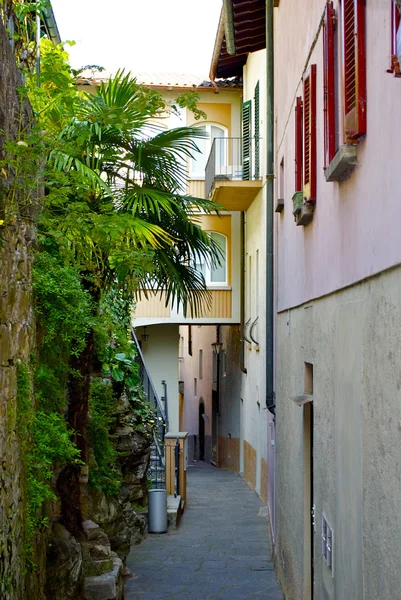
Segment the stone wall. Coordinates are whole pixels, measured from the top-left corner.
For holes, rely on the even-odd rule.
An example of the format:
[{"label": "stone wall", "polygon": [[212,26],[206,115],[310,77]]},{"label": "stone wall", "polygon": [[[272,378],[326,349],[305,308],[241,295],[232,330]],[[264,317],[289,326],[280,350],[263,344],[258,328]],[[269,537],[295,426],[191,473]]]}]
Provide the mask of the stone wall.
[{"label": "stone wall", "polygon": [[[19,443],[16,435],[17,393],[17,366],[19,361],[29,361],[30,354],[34,349],[35,329],[32,305],[31,273],[32,257],[32,248],[35,237],[35,229],[31,222],[24,221],[16,215],[12,222],[0,228],[0,461],[0,597],[4,600],[19,600],[24,597],[23,588],[23,566],[24,534],[23,518],[24,504],[24,491],[21,483],[22,467]],[[21,81],[4,27],[0,20],[0,129],[5,131],[6,135],[12,137],[16,136],[21,110],[16,88],[21,85]],[[3,218],[6,181],[0,191],[0,219]],[[30,113],[28,105],[24,105],[22,112],[22,123],[26,123]],[[4,138],[0,136],[0,153],[2,144]]]}]

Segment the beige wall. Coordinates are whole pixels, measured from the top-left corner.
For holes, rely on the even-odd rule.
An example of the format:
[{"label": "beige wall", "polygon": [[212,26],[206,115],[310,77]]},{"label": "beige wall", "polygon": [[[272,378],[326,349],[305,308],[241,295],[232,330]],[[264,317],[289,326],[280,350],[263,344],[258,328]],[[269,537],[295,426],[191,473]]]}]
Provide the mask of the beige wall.
[{"label": "beige wall", "polygon": [[[314,418],[314,502],[316,506],[315,559],[314,564],[315,598],[329,598],[335,600],[398,600],[401,580],[397,557],[401,535],[401,520],[399,513],[401,475],[399,467],[401,460],[400,427],[401,419],[400,388],[401,347],[398,340],[401,327],[401,269],[397,268],[353,287],[310,304],[278,315],[277,446],[277,507],[278,512],[277,559],[278,571],[288,600],[299,600],[305,583],[304,574],[308,564],[304,558],[304,466],[303,408],[298,407],[291,398],[304,392],[304,361],[314,364],[313,396]],[[321,520],[323,511],[334,532],[334,564],[333,575],[324,563],[321,553]]]},{"label": "beige wall", "polygon": [[[142,343],[142,350],[146,364],[156,390],[160,399],[164,394],[164,389],[161,382],[165,380],[167,384],[168,406],[169,431],[179,431],[179,407],[178,374],[179,326],[170,324],[147,326],[146,333],[149,337],[148,341]],[[139,340],[144,329],[138,326],[136,333]]]}]

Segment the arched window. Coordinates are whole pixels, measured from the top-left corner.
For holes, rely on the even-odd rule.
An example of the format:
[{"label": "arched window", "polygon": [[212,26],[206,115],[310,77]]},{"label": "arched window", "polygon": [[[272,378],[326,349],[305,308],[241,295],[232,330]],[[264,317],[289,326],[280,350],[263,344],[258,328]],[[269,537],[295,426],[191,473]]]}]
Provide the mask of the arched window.
[{"label": "arched window", "polygon": [[[193,179],[204,179],[206,165],[212,146],[214,139],[223,139],[227,137],[227,130],[223,126],[212,124],[203,124],[195,126],[200,130],[204,132],[206,137],[202,138],[196,138],[195,141],[201,153],[196,153],[194,158],[191,159],[190,168],[190,177]],[[216,164],[225,165],[226,163],[226,149],[224,141],[216,144],[217,160]]]},{"label": "arched window", "polygon": [[220,264],[209,265],[202,257],[197,258],[197,262],[193,263],[196,269],[203,274],[208,287],[227,285],[227,240],[226,236],[217,232],[210,232],[209,234],[212,239],[217,243],[221,250],[221,253],[219,259]]}]

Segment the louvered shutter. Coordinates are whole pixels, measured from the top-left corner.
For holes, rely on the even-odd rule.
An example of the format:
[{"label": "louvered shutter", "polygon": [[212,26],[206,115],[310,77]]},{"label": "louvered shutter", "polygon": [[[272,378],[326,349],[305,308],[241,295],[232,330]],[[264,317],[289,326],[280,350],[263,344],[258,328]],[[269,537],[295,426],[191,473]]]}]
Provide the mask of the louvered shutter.
[{"label": "louvered shutter", "polygon": [[335,25],[335,11],[333,7],[333,2],[329,2],[326,6],[326,12],[324,24],[323,47],[324,81],[324,166],[326,167],[332,160],[336,152],[336,112],[335,89],[335,41],[334,37]]},{"label": "louvered shutter", "polygon": [[399,54],[399,50],[397,47],[397,31],[400,26],[401,16],[401,8],[397,4],[396,0],[392,0],[391,5],[391,61],[390,68],[387,72],[393,73],[397,77],[401,77],[401,68]]},{"label": "louvered shutter", "polygon": [[303,105],[304,125],[303,139],[304,143],[304,169],[303,188],[304,196],[308,202],[315,202],[316,198],[316,105],[316,65],[311,65],[309,72],[304,77],[303,83],[304,93]]},{"label": "louvered shutter", "polygon": [[254,130],[254,175],[255,179],[259,179],[260,175],[260,123],[259,118],[260,120],[259,85],[259,80],[255,88],[254,97],[254,123],[255,121]]},{"label": "louvered shutter", "polygon": [[303,163],[302,165],[303,149],[302,135],[303,125],[303,105],[301,97],[297,97],[296,101],[295,114],[295,191],[302,191],[302,175]]},{"label": "louvered shutter", "polygon": [[251,176],[251,101],[245,101],[242,106],[242,180],[250,180]]},{"label": "louvered shutter", "polygon": [[342,9],[343,35],[344,73],[344,119],[345,141],[349,142],[357,139],[366,134],[366,64],[365,41],[365,0],[343,0]]}]

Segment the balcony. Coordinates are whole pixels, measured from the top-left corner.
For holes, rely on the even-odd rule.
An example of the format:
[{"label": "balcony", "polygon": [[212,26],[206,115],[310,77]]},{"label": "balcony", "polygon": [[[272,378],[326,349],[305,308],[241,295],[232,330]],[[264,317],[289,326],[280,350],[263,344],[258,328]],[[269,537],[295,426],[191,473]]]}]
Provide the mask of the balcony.
[{"label": "balcony", "polygon": [[223,287],[220,289],[209,289],[210,294],[209,303],[205,302],[199,314],[195,318],[188,315],[185,318],[182,308],[173,307],[170,303],[166,304],[166,296],[164,291],[160,290],[156,294],[150,293],[148,299],[143,297],[137,302],[134,314],[134,321],[135,327],[156,324],[168,323],[171,324],[199,324],[197,325],[238,323],[240,318],[238,300],[230,287]]},{"label": "balcony", "polygon": [[244,143],[241,138],[214,138],[210,154],[206,165],[205,176],[205,197],[223,206],[230,211],[246,211],[262,188],[262,180],[254,175],[255,154],[259,157],[259,144],[255,143],[259,141],[254,138]]}]

